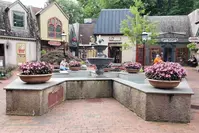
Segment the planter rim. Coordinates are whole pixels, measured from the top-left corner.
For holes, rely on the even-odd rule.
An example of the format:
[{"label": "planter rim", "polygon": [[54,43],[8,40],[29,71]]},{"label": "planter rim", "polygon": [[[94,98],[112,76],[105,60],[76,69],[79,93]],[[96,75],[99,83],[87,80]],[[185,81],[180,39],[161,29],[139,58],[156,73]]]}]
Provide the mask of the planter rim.
[{"label": "planter rim", "polygon": [[146,78],[151,81],[156,81],[167,82],[171,83],[171,82],[175,83],[176,82],[181,82],[181,80],[160,80],[150,79]]},{"label": "planter rim", "polygon": [[18,76],[25,77],[29,76],[33,77],[46,76],[51,76],[52,74],[53,73],[49,74],[43,74],[31,75],[26,75],[18,74]]}]

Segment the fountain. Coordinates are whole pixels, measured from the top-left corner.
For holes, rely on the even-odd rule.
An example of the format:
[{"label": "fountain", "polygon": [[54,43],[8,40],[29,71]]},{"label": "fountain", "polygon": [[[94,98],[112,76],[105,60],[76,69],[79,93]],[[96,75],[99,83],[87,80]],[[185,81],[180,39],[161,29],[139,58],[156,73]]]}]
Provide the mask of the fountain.
[{"label": "fountain", "polygon": [[88,60],[91,64],[95,64],[97,68],[96,73],[98,76],[96,77],[103,77],[104,69],[105,65],[106,66],[113,61],[113,58],[107,58],[107,56],[102,52],[108,47],[105,45],[100,44],[103,43],[101,42],[105,40],[101,39],[101,36],[99,36],[98,44],[92,44],[92,46],[93,46],[96,51],[97,49],[97,57],[88,58]]}]

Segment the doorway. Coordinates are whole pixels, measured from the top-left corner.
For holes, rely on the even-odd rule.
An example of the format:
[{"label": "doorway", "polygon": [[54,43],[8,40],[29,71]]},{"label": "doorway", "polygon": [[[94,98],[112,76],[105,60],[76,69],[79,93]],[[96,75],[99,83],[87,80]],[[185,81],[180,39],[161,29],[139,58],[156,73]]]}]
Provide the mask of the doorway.
[{"label": "doorway", "polygon": [[172,48],[164,48],[164,61],[167,62],[171,62],[172,60]]},{"label": "doorway", "polygon": [[4,44],[0,44],[0,67],[4,67],[5,63],[5,55]]},{"label": "doorway", "polygon": [[121,46],[116,46],[118,47],[115,46],[113,47],[109,47],[109,56],[110,58],[114,58],[114,63],[121,63],[122,61],[122,55]]}]

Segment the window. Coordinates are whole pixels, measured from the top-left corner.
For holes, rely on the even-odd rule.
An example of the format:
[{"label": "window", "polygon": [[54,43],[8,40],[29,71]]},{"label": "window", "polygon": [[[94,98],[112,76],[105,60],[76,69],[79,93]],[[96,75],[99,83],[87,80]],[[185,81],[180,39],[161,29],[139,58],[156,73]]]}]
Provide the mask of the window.
[{"label": "window", "polygon": [[17,12],[13,12],[13,26],[16,27],[24,27],[24,18],[25,14],[23,13]]},{"label": "window", "polygon": [[62,24],[60,20],[56,18],[51,18],[50,20],[49,18],[48,25],[48,37],[53,38],[61,38],[62,30]]}]

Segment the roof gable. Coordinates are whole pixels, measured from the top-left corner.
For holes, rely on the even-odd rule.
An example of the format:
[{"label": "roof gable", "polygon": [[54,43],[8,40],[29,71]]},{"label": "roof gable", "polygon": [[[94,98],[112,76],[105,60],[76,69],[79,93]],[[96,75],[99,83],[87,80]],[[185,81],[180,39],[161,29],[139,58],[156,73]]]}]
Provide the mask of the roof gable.
[{"label": "roof gable", "polygon": [[157,32],[161,33],[160,34],[160,35],[164,35],[168,34],[172,35],[179,36],[189,37],[190,35],[190,24],[188,16],[184,15],[176,15],[172,16],[148,16],[147,18],[151,21],[157,23]]},{"label": "roof gable", "polygon": [[94,33],[95,34],[123,34],[120,31],[120,27],[121,27],[120,25],[123,20],[127,18],[127,16],[133,16],[130,11],[129,9],[102,9],[100,13],[99,17],[95,26]]},{"label": "roof gable", "polygon": [[23,2],[22,4],[20,0],[16,0],[15,2],[9,5],[6,9],[7,11],[17,4],[18,4],[27,12],[28,12],[28,8],[27,10],[26,6],[23,5]]},{"label": "roof gable", "polygon": [[36,15],[40,15],[46,11],[51,7],[54,5],[58,6],[57,7],[63,14],[68,20],[69,18],[70,17],[66,14],[64,12],[59,5],[55,2],[52,3],[46,7],[35,14]]}]

